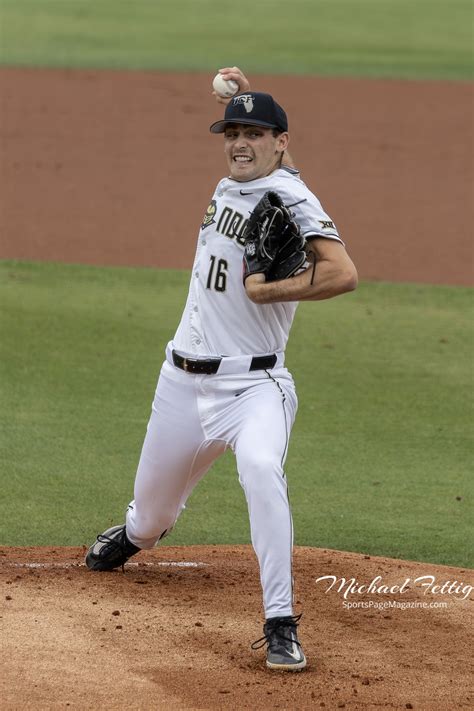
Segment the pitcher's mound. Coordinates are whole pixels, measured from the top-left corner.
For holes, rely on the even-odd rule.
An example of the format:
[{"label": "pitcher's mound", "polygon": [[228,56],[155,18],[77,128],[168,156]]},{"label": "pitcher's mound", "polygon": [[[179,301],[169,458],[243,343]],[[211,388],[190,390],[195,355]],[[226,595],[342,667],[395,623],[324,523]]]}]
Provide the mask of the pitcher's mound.
[{"label": "pitcher's mound", "polygon": [[[11,709],[222,709],[308,709],[313,708],[450,710],[474,707],[474,698],[469,691],[473,593],[468,587],[474,583],[472,571],[312,548],[296,548],[294,557],[295,613],[303,612],[299,634],[309,663],[303,673],[277,673],[266,670],[263,650],[252,653],[249,643],[262,636],[261,593],[255,556],[249,546],[162,547],[138,555],[121,570],[108,573],[90,573],[83,564],[84,550],[73,548],[0,548],[2,595],[2,709]],[[340,592],[327,581],[315,581],[323,575],[347,578]],[[359,586],[368,585],[377,577],[370,592]],[[343,595],[353,577],[352,591]]]}]

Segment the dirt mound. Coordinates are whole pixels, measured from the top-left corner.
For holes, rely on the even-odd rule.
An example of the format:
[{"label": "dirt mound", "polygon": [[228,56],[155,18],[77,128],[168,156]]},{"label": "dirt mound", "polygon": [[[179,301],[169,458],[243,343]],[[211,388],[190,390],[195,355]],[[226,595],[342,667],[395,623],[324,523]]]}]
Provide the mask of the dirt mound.
[{"label": "dirt mound", "polygon": [[[249,644],[261,635],[261,598],[256,560],[250,546],[196,546],[188,547],[164,547],[141,553],[121,571],[92,574],[83,564],[84,550],[76,548],[0,548],[2,599],[2,709],[141,709],[174,708],[199,709],[312,708],[453,710],[472,708],[474,696],[469,690],[470,670],[469,650],[473,594],[466,586],[474,583],[472,571],[312,548],[296,548],[294,562],[296,585],[296,612],[304,611],[300,633],[309,667],[301,674],[275,673],[265,669],[263,652],[251,652]],[[328,574],[353,579],[359,586],[377,579],[378,591],[345,593],[315,579]],[[464,585],[444,593],[414,580],[429,574],[439,586],[449,581]],[[405,584],[405,590],[386,593],[379,587]],[[376,607],[383,602],[397,603],[399,607]],[[367,604],[347,609],[346,602]]]}]

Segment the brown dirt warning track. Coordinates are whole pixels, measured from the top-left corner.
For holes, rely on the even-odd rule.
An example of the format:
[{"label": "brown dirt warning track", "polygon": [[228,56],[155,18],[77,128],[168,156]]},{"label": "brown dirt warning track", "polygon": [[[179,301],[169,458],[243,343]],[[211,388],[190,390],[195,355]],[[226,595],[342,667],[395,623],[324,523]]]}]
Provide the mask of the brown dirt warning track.
[{"label": "brown dirt warning track", "polygon": [[[463,601],[452,595],[432,596],[413,583],[404,595],[364,594],[355,598],[371,605],[360,609],[344,609],[342,595],[314,582],[321,575],[353,577],[366,584],[379,575],[390,585],[425,575],[473,584],[473,571],[302,547],[295,550],[296,612],[304,611],[300,635],[310,664],[302,674],[276,674],[265,670],[263,651],[251,652],[249,644],[261,635],[261,595],[255,558],[249,546],[192,546],[143,552],[122,572],[95,574],[84,569],[84,550],[68,548],[0,548],[1,654],[0,691],[1,709],[314,709],[411,709],[439,711],[474,707],[469,649],[472,645],[472,591]],[[0,257],[99,264],[191,268],[197,230],[214,186],[225,172],[219,137],[209,135],[207,126],[223,112],[210,96],[210,76],[157,73],[0,69]],[[271,92],[289,110],[292,154],[304,178],[336,222],[362,278],[463,285],[472,284],[472,161],[471,157],[472,85],[466,83],[414,82],[256,76],[252,87]],[[382,599],[416,606],[380,609],[374,605]],[[432,602],[447,602],[446,608],[419,606]]]},{"label": "brown dirt warning track", "polygon": [[[108,265],[141,265],[183,268],[191,267],[197,231],[215,185],[225,172],[222,137],[209,134],[208,126],[223,114],[210,93],[209,74],[178,75],[154,72],[115,72],[6,69],[0,69],[1,118],[0,131],[1,151],[0,258],[42,259]],[[291,152],[303,176],[335,221],[362,278],[465,285],[473,283],[472,206],[473,173],[472,148],[473,85],[466,82],[418,82],[302,77],[254,76],[252,87],[269,91],[286,107],[290,118]]]}]

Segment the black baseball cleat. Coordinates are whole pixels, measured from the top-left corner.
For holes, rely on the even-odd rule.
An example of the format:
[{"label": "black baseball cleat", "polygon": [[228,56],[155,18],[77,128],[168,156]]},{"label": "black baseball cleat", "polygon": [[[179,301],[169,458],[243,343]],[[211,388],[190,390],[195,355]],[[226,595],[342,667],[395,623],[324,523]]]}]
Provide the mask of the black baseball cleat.
[{"label": "black baseball cleat", "polygon": [[125,524],[107,529],[103,534],[99,534],[96,541],[89,549],[85,561],[88,568],[95,571],[109,571],[121,566],[123,567],[125,563],[130,557],[139,552],[140,548],[131,543],[127,537]]},{"label": "black baseball cleat", "polygon": [[273,618],[268,619],[263,626],[264,636],[251,645],[252,649],[260,649],[266,642],[267,646],[267,659],[266,663],[267,667],[273,670],[292,671],[301,671],[306,665],[306,659],[297,636],[297,624],[301,617],[301,614],[297,616],[292,616]]}]

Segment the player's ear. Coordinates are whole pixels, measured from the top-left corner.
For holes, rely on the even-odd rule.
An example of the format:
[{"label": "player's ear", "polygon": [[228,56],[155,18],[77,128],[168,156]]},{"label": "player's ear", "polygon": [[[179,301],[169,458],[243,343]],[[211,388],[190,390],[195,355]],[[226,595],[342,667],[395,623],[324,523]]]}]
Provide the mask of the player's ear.
[{"label": "player's ear", "polygon": [[288,132],[283,132],[277,135],[277,149],[282,152],[283,152],[287,149],[289,142],[289,136]]}]

